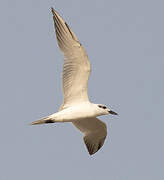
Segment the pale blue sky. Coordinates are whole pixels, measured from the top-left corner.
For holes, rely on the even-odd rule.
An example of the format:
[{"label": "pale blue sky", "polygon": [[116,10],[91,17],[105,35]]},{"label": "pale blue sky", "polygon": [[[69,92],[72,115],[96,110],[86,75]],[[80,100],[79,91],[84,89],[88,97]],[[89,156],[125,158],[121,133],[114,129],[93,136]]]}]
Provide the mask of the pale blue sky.
[{"label": "pale blue sky", "polygon": [[[164,15],[164,2],[159,0],[140,0],[136,1],[130,0],[97,0],[87,1],[71,0],[67,1],[61,0],[49,0],[43,1],[35,0],[1,0],[0,5],[0,83],[0,107],[1,120],[0,131],[0,180],[63,180],[67,179],[92,180],[164,180],[164,145],[163,141],[164,133],[164,117],[163,113],[164,103],[164,25],[163,21]],[[59,124],[40,126],[29,126],[28,124],[33,121],[57,111],[62,101],[61,81],[62,63],[62,55],[57,45],[50,6],[55,8],[71,27],[87,51],[92,67],[92,71],[89,83],[89,94],[91,102],[106,104],[119,114],[119,116],[103,116],[99,118],[108,125],[108,136],[102,149],[93,156],[89,156],[82,139],[82,135],[70,124]]]}]

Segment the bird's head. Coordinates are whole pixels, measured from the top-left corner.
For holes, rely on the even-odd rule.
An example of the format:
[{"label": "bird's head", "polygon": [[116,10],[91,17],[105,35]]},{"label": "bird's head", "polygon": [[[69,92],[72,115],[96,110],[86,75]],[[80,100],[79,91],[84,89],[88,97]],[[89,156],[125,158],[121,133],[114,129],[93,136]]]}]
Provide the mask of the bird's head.
[{"label": "bird's head", "polygon": [[117,113],[108,108],[104,105],[100,104],[97,104],[97,110],[103,115],[111,114],[114,115],[119,115]]}]

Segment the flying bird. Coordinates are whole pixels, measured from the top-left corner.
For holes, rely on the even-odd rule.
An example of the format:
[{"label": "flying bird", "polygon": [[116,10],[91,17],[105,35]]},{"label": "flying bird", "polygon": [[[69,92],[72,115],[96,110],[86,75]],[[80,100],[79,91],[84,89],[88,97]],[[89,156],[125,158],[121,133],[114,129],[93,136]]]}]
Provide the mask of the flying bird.
[{"label": "flying bird", "polygon": [[50,123],[65,122],[72,122],[75,127],[81,131],[84,135],[83,139],[85,143],[89,153],[91,155],[95,153],[103,146],[107,133],[107,128],[105,123],[101,121],[96,117],[109,114],[117,115],[117,113],[108,108],[104,105],[91,103],[89,100],[87,90],[88,84],[88,80],[90,73],[91,69],[90,64],[87,53],[83,47],[74,33],[60,15],[52,8],[52,12],[53,16],[54,24],[58,45],[64,56],[63,74],[62,75],[63,88],[64,100],[58,112],[31,123],[33,125]]}]

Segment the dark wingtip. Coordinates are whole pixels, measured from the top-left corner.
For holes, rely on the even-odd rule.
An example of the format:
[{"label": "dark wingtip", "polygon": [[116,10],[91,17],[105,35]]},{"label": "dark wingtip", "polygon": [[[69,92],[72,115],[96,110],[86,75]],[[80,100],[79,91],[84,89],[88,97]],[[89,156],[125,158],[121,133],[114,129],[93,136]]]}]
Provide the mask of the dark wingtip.
[{"label": "dark wingtip", "polygon": [[51,11],[54,15],[55,11],[53,7],[52,8],[51,6]]}]

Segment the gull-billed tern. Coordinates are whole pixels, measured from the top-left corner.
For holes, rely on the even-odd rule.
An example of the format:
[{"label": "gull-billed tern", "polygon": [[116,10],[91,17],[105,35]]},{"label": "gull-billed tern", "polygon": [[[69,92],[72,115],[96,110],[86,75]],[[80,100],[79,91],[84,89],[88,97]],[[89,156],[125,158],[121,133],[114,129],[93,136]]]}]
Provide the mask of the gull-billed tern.
[{"label": "gull-billed tern", "polygon": [[52,8],[52,11],[57,40],[59,47],[64,54],[63,77],[62,75],[63,85],[64,101],[60,108],[58,112],[31,123],[33,125],[50,123],[63,122],[72,122],[74,126],[80,130],[84,134],[83,138],[89,153],[91,155],[95,153],[103,146],[105,138],[106,138],[107,132],[106,124],[98,119],[97,116],[105,115],[109,114],[116,115],[118,114],[108,108],[104,105],[91,103],[88,98],[87,88],[88,84],[88,79],[91,71],[90,64],[87,54],[85,50],[81,44],[76,36],[67,24],[57,12]]}]

